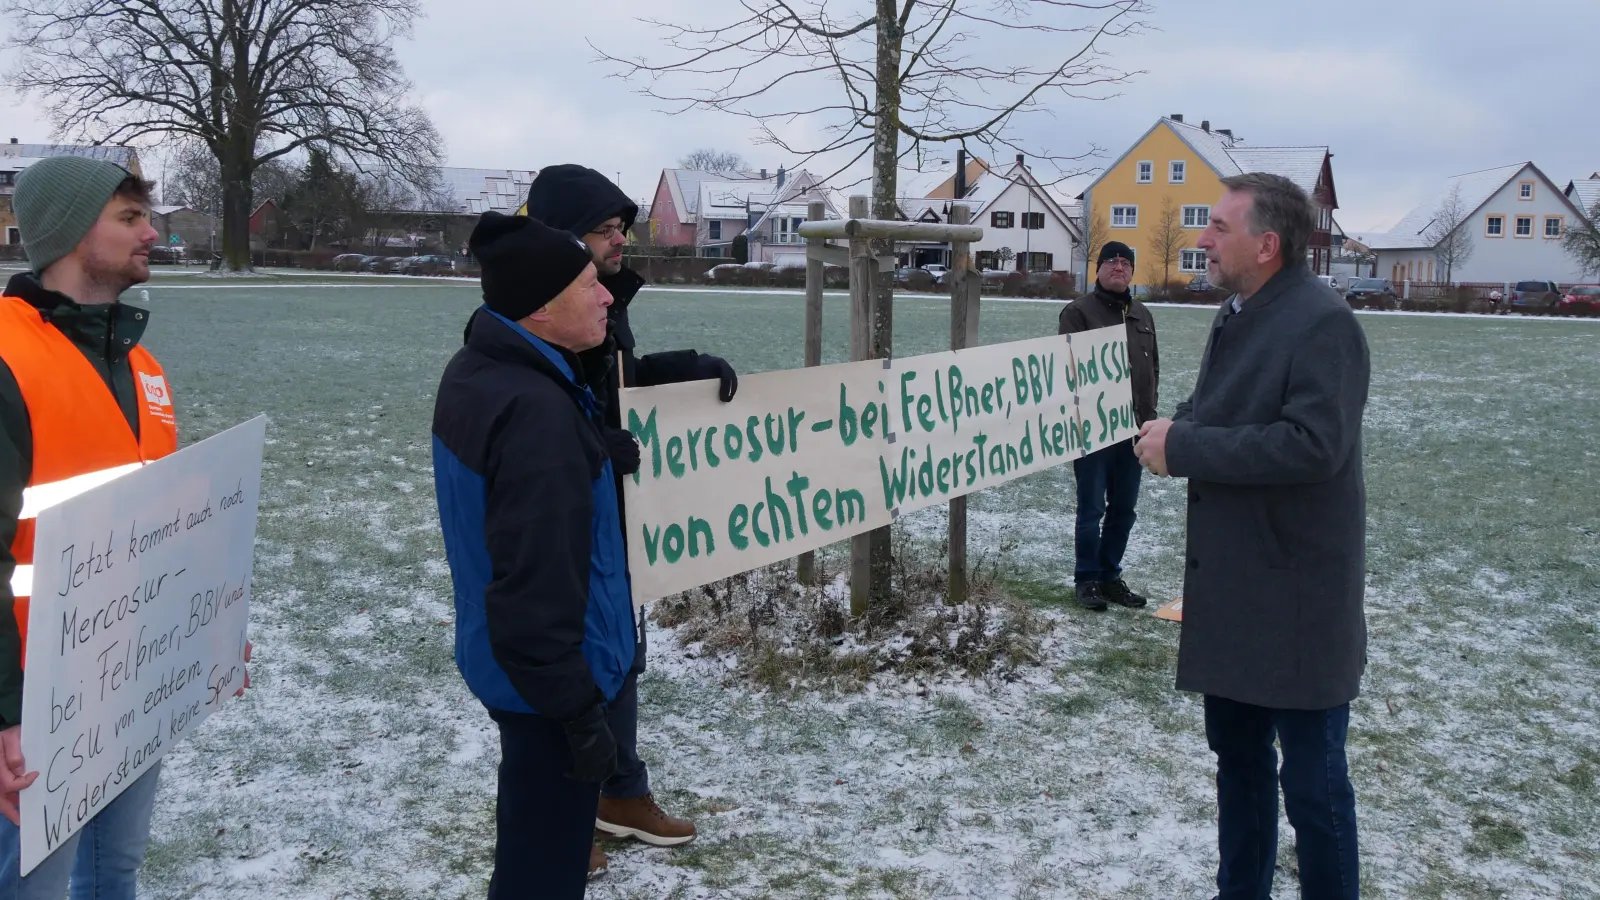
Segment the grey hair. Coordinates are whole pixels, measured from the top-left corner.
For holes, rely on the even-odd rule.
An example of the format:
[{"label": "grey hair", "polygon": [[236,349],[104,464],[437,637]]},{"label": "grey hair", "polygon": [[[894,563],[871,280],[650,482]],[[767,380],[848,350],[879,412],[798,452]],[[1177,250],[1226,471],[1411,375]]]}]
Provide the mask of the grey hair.
[{"label": "grey hair", "polygon": [[1316,212],[1305,191],[1285,176],[1260,172],[1252,172],[1221,179],[1226,190],[1248,192],[1252,199],[1248,225],[1254,234],[1276,233],[1280,240],[1280,259],[1285,267],[1303,263],[1306,257],[1310,236],[1315,226]]}]

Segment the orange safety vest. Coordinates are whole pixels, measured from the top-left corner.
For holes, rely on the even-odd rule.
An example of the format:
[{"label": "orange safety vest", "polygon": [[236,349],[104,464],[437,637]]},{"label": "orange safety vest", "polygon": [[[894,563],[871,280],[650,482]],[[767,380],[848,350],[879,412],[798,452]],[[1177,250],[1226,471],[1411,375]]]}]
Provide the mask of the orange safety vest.
[{"label": "orange safety vest", "polygon": [[0,356],[17,381],[30,421],[33,443],[31,476],[23,492],[17,532],[10,549],[17,565],[11,581],[14,613],[22,639],[23,662],[25,658],[29,600],[33,578],[35,523],[39,512],[176,450],[178,442],[172,398],[160,365],[146,349],[134,346],[128,357],[142,397],[137,438],[105,380],[80,350],[35,307],[17,296],[0,296]]}]

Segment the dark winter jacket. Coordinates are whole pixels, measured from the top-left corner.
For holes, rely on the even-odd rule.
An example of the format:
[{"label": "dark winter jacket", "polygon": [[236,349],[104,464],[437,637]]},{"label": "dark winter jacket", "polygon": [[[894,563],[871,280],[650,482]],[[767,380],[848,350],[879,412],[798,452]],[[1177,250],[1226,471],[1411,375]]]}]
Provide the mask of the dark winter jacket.
[{"label": "dark winter jacket", "polygon": [[599,429],[599,410],[573,354],[544,342],[503,317],[482,308],[466,344],[445,368],[436,403],[433,436],[436,489],[457,608],[456,659],[468,685],[487,708],[512,712],[538,712],[564,722],[615,696],[635,659],[636,635],[613,471]]},{"label": "dark winter jacket", "polygon": [[1128,292],[1112,292],[1097,284],[1095,291],[1073,301],[1063,308],[1059,317],[1059,334],[1079,333],[1125,323],[1127,330],[1127,352],[1133,371],[1132,386],[1134,410],[1139,424],[1156,419],[1160,372],[1158,347],[1153,317],[1148,309]]},{"label": "dark winter jacket", "polygon": [[1347,303],[1300,264],[1273,277],[1236,312],[1225,302],[1213,323],[1192,396],[1178,406],[1165,446],[1170,475],[1189,479],[1185,589],[1177,688],[1264,707],[1315,710],[1338,706],[1356,698],[1367,657],[1364,607],[1366,518],[1361,435],[1370,374],[1368,348],[1361,328]]},{"label": "dark winter jacket", "polygon": [[[20,664],[20,637],[11,608],[13,598],[9,584],[16,564],[10,549],[15,537],[25,489],[33,471],[33,437],[29,416],[19,387],[10,369],[0,360],[0,611],[0,718],[0,728],[20,724],[23,676]],[[137,438],[139,434],[139,408],[134,375],[127,355],[139,344],[149,319],[147,310],[121,304],[81,305],[60,293],[45,289],[33,273],[18,273],[10,279],[4,292],[48,312],[48,319],[78,348],[105,380]]]}]

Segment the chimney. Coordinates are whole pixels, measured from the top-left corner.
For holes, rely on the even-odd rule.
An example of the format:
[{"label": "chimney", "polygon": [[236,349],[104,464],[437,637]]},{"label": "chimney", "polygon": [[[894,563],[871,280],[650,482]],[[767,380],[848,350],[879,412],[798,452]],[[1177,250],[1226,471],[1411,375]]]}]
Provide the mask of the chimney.
[{"label": "chimney", "polygon": [[776,185],[777,189],[781,190],[785,183],[786,179],[786,175],[784,167],[780,166],[776,175]]},{"label": "chimney", "polygon": [[1201,127],[1204,132],[1210,133],[1210,124],[1209,120],[1202,120]]},{"label": "chimney", "polygon": [[1230,129],[1217,128],[1217,134],[1222,135],[1230,141],[1234,139],[1233,131]]},{"label": "chimney", "polygon": [[1173,121],[1181,124],[1184,120],[1183,114],[1179,113],[1180,114],[1172,114],[1168,117]]},{"label": "chimney", "polygon": [[1023,153],[1018,153],[1016,156],[1016,161],[1019,166],[1025,164],[1025,157]]},{"label": "chimney", "polygon": [[966,149],[963,147],[956,150],[956,165],[954,189],[954,199],[964,199],[967,191],[967,181],[966,177],[967,161]]},{"label": "chimney", "polygon": [[765,181],[768,177],[768,170],[765,168],[760,168],[760,179]]},{"label": "chimney", "polygon": [[20,142],[15,136],[10,139],[10,144],[16,145]]}]

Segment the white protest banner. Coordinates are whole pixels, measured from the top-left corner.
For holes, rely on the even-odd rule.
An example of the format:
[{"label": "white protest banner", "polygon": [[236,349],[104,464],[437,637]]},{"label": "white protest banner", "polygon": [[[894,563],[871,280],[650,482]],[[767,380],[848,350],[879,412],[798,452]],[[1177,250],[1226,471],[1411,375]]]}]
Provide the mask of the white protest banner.
[{"label": "white protest banner", "polygon": [[901,515],[1066,462],[1136,435],[1124,327],[891,360],[876,360],[742,377],[735,401],[723,405],[704,381],[623,391],[624,423],[642,443],[641,470],[625,482],[627,543],[635,595],[644,598],[664,596],[819,548],[891,522]]},{"label": "white protest banner", "polygon": [[35,574],[29,611],[21,747],[30,770],[41,775],[21,796],[21,870],[28,873],[241,688],[266,419],[258,417],[40,512],[35,539]]}]

